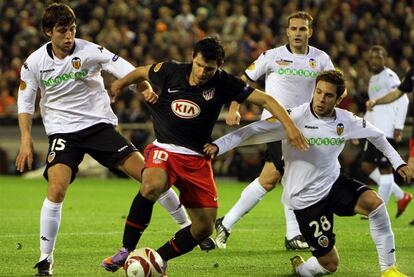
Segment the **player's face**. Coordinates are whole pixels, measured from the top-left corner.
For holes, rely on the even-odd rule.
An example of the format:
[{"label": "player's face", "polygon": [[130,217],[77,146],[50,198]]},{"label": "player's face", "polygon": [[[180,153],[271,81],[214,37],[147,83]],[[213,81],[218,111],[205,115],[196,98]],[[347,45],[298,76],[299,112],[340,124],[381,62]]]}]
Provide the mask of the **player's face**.
[{"label": "player's face", "polygon": [[302,53],[302,54],[306,53],[307,48],[309,39],[312,35],[312,30],[309,26],[309,21],[301,18],[293,18],[289,20],[289,24],[287,28],[287,35],[290,47],[291,47],[293,51]]},{"label": "player's face", "polygon": [[371,69],[374,73],[378,73],[382,71],[385,65],[385,59],[384,55],[382,51],[370,51],[369,58],[369,64]]},{"label": "player's face", "polygon": [[218,68],[218,65],[216,60],[206,61],[200,52],[193,58],[192,67],[192,68],[189,79],[190,85],[200,85],[204,84],[213,77],[216,72]]},{"label": "player's face", "polygon": [[322,80],[317,83],[313,96],[312,109],[318,116],[323,117],[331,117],[335,106],[342,100],[337,98],[336,89],[336,85]]},{"label": "player's face", "polygon": [[74,44],[74,42],[76,31],[76,25],[74,22],[72,25],[68,26],[54,26],[51,32],[48,32],[48,34],[52,43],[54,50],[60,51],[64,53],[68,53],[72,48]]}]

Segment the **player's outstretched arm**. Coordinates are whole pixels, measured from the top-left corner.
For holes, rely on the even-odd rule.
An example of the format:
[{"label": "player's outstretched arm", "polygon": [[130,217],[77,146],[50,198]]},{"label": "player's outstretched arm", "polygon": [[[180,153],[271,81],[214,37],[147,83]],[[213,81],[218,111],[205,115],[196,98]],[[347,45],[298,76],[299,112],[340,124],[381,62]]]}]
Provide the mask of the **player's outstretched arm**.
[{"label": "player's outstretched arm", "polygon": [[404,93],[398,89],[395,90],[390,92],[384,96],[378,99],[374,100],[375,99],[369,100],[365,103],[368,111],[372,111],[372,110],[375,105],[386,104],[390,103],[394,101],[403,95]]},{"label": "player's outstretched arm", "polygon": [[275,117],[280,121],[286,131],[286,135],[290,144],[294,147],[298,149],[303,151],[307,150],[309,146],[303,134],[302,133],[290,117],[288,113],[282,105],[276,100],[272,96],[268,95],[263,92],[259,90],[255,89],[249,96],[247,100],[257,105],[261,106],[267,110]]},{"label": "player's outstretched arm", "polygon": [[141,66],[136,68],[125,76],[124,77],[113,82],[111,86],[111,93],[114,100],[118,97],[122,89],[125,87],[135,83],[136,84],[146,80],[149,80],[149,75],[148,77],[149,70],[152,65],[148,65],[144,66]]},{"label": "player's outstretched arm", "polygon": [[239,110],[240,104],[234,101],[230,104],[230,105],[227,117],[226,118],[226,124],[230,126],[239,125],[240,123],[241,116]]},{"label": "player's outstretched arm", "polygon": [[33,151],[34,151],[31,133],[32,115],[27,113],[19,113],[18,116],[19,126],[21,134],[21,141],[18,155],[17,156],[15,164],[18,171],[20,172],[24,172],[26,163],[27,163],[28,169],[31,170],[33,162]]},{"label": "player's outstretched arm", "polygon": [[146,101],[152,104],[156,103],[158,99],[158,95],[154,92],[152,87],[148,81],[143,81],[139,83],[137,87],[137,90],[143,94],[145,102]]}]

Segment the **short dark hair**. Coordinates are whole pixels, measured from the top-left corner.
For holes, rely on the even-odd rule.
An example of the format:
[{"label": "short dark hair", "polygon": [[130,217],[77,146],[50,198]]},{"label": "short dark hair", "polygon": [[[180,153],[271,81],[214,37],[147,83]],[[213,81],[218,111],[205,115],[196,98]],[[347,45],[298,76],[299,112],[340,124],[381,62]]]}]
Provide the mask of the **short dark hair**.
[{"label": "short dark hair", "polygon": [[387,52],[385,48],[383,46],[379,45],[374,45],[369,49],[369,53],[374,52],[382,52],[385,58],[386,56],[387,58]]},{"label": "short dark hair", "polygon": [[208,61],[215,60],[219,64],[220,64],[224,61],[225,53],[223,47],[218,39],[214,37],[207,37],[197,42],[194,47],[193,52],[193,58],[197,56],[198,53],[201,53],[205,60]]},{"label": "short dark hair", "polygon": [[43,14],[42,19],[42,29],[43,33],[47,36],[46,32],[52,31],[55,26],[69,26],[76,22],[76,16],[73,10],[67,5],[63,3],[53,3],[47,6]]},{"label": "short dark hair", "polygon": [[313,18],[308,12],[303,11],[299,11],[294,13],[293,13],[289,15],[287,19],[288,23],[288,27],[291,19],[296,18],[307,20],[308,20],[308,26],[312,28]]},{"label": "short dark hair", "polygon": [[332,84],[336,86],[336,90],[337,98],[341,97],[345,91],[346,90],[345,79],[343,73],[338,70],[327,70],[325,71],[321,71],[318,75],[316,79],[316,85],[320,80],[325,81]]}]

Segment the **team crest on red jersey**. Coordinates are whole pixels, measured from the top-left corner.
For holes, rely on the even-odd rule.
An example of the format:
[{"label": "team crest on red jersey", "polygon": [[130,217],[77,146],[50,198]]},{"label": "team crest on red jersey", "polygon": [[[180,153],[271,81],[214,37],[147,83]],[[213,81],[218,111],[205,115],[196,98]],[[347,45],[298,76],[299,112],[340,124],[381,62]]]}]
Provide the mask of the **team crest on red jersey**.
[{"label": "team crest on red jersey", "polygon": [[187,119],[196,117],[200,114],[201,110],[199,106],[195,103],[189,100],[183,99],[177,99],[171,103],[171,108],[175,115],[179,116],[178,117]]},{"label": "team crest on red jersey", "polygon": [[72,66],[76,69],[80,69],[81,65],[81,59],[79,57],[75,57],[71,60]]},{"label": "team crest on red jersey", "polygon": [[215,88],[210,88],[212,89],[204,90],[202,93],[203,98],[207,101],[211,100],[214,96],[215,92]]}]

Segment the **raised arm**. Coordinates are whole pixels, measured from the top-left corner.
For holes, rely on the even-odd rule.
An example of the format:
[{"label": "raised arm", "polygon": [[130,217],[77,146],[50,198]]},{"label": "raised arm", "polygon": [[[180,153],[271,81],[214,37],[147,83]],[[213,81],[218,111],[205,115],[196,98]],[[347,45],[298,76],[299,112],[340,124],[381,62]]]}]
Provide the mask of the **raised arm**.
[{"label": "raised arm", "polygon": [[273,116],[279,120],[285,129],[287,138],[290,144],[299,150],[303,151],[308,149],[308,144],[305,138],[302,133],[297,127],[283,106],[276,100],[272,96],[268,95],[263,92],[259,90],[255,89],[249,96],[247,99],[248,101],[260,106],[269,111]]}]

